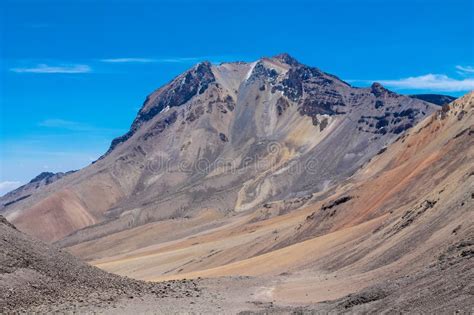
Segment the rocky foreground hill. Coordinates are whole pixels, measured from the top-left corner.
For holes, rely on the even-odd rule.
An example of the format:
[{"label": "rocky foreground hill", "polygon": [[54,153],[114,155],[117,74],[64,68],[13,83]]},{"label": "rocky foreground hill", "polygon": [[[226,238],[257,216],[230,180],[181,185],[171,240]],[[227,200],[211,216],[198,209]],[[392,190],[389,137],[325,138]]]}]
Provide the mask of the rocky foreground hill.
[{"label": "rocky foreground hill", "polygon": [[121,299],[132,299],[147,296],[152,296],[158,300],[170,297],[178,299],[188,297],[199,296],[200,290],[195,281],[175,281],[164,283],[147,283],[107,273],[97,268],[88,265],[64,251],[45,244],[28,236],[17,230],[14,226],[0,215],[0,313],[17,312],[35,312],[64,311],[69,310],[73,307],[79,309],[85,306],[89,307],[105,305],[112,307]]}]

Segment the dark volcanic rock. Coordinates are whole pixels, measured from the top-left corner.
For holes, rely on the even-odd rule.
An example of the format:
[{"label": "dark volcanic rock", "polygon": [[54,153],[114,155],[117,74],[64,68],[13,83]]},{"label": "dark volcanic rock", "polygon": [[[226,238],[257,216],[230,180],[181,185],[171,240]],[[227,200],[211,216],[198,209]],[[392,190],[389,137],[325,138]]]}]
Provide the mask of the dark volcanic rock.
[{"label": "dark volcanic rock", "polygon": [[365,304],[379,300],[385,298],[388,294],[382,290],[378,290],[372,289],[373,290],[368,290],[355,294],[351,294],[347,296],[345,300],[341,303],[341,305],[344,309],[348,309],[353,307],[357,305]]},{"label": "dark volcanic rock", "polygon": [[46,179],[50,178],[55,175],[55,173],[49,172],[43,172],[41,173],[30,181],[30,183],[38,182],[44,179]]},{"label": "dark volcanic rock", "polygon": [[277,115],[280,116],[281,116],[286,109],[290,106],[289,102],[285,99],[286,98],[280,97],[277,102],[276,104],[277,110]]},{"label": "dark volcanic rock", "polygon": [[30,181],[29,184],[38,183],[44,181],[44,184],[47,185],[63,177],[63,176],[71,174],[75,172],[76,171],[70,171],[65,173],[61,172],[56,173],[50,172],[43,172],[41,173]]},{"label": "dark volcanic rock", "polygon": [[330,202],[330,203],[322,205],[321,209],[322,211],[330,209],[343,203],[345,203],[354,198],[351,196],[344,196],[335,200]]},{"label": "dark volcanic rock", "polygon": [[292,66],[296,66],[301,64],[294,58],[287,53],[283,53],[273,57],[273,59],[275,59]]},{"label": "dark volcanic rock", "polygon": [[226,142],[228,142],[228,139],[226,135],[222,133],[219,133],[219,138],[220,136],[221,141]]},{"label": "dark volcanic rock", "polygon": [[415,95],[409,95],[409,97],[418,99],[423,100],[430,103],[442,106],[443,105],[450,103],[455,100],[456,100],[456,97],[451,96],[447,95],[431,94],[417,94]]},{"label": "dark volcanic rock", "polygon": [[31,194],[26,195],[22,196],[10,201],[4,203],[3,206],[6,207],[20,201],[25,199],[31,196]]},{"label": "dark volcanic rock", "polygon": [[11,228],[16,230],[16,227],[7,220],[2,216],[0,214],[0,224],[3,224]]},{"label": "dark volcanic rock", "polygon": [[378,97],[389,95],[393,95],[394,93],[385,88],[379,83],[376,82],[371,85],[371,93]]},{"label": "dark volcanic rock", "polygon": [[173,124],[177,119],[177,114],[176,112],[172,112],[171,114],[156,122],[153,126],[148,132],[143,135],[143,139],[146,140],[149,138],[162,132],[169,126]]},{"label": "dark volcanic rock", "polygon": [[118,145],[124,142],[130,138],[142,124],[150,120],[165,109],[181,105],[187,102],[195,95],[204,93],[211,83],[215,82],[215,78],[211,70],[211,64],[208,62],[202,62],[197,65],[183,74],[174,79],[167,85],[148,96],[133,123],[129,131],[125,134],[113,140],[109,149],[102,158],[112,151]]}]

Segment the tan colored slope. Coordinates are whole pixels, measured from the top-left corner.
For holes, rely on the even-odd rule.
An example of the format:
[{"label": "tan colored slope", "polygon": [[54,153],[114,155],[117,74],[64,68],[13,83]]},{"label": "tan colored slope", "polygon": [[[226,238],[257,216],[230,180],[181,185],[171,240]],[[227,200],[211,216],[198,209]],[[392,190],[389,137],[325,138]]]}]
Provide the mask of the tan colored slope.
[{"label": "tan colored slope", "polygon": [[[407,164],[384,171],[384,176],[378,175],[369,182],[364,182],[364,186],[357,190],[358,197],[350,203],[351,207],[361,210],[346,212],[331,229],[336,230],[340,228],[362,222],[368,218],[380,215],[380,208],[386,203],[394,201],[393,197],[407,189],[407,185],[411,184],[410,180],[420,175],[432,162],[432,157],[425,160],[423,156]],[[230,257],[225,256],[225,252],[212,255],[214,257],[210,266],[214,266],[219,263],[218,257],[223,256],[222,261],[231,261],[251,256],[279,244],[281,239],[291,237],[294,231],[280,226],[273,219],[260,224],[270,226],[262,233],[256,233],[251,237],[241,237],[244,241],[243,249],[237,250],[234,246],[235,242],[228,242],[228,251],[232,252]],[[112,235],[96,242],[86,243],[77,246],[72,252],[89,257],[80,247],[95,253],[96,258],[100,253],[102,244],[111,244],[107,240],[112,240],[118,236]],[[200,237],[191,241],[185,240],[178,244],[173,243],[174,248],[181,248],[196,243],[203,243]],[[216,245],[212,244],[202,248],[202,256],[211,255],[216,249]],[[384,167],[384,159],[379,158],[370,165],[367,170]],[[300,222],[304,218],[311,213],[314,209],[304,209],[293,222]],[[187,265],[183,268],[176,268],[176,270],[183,269],[193,270],[194,264],[185,259],[175,265]],[[218,239],[225,240],[227,236],[209,231],[208,239]],[[250,230],[261,230],[250,225],[249,227],[238,227],[246,233]],[[260,243],[265,240],[264,245],[253,245],[251,250],[246,249],[253,244],[258,236]],[[286,223],[292,222],[287,217],[295,217],[296,213],[283,217]],[[404,205],[408,201],[404,198],[398,198]],[[313,207],[317,209],[324,202],[320,202]],[[131,237],[127,242],[133,244],[135,239]],[[140,234],[141,229],[137,228],[134,233]],[[155,260],[153,264],[159,265],[159,261]],[[232,234],[233,230],[229,229],[227,233]],[[417,193],[414,189],[412,192],[415,196]],[[192,253],[185,257],[193,257]],[[199,268],[204,266],[201,261]],[[379,194],[382,189],[385,194]],[[397,209],[392,204],[391,209]],[[387,152],[383,157],[389,156]],[[197,251],[194,247],[192,251]],[[166,267],[161,268],[166,271]],[[118,239],[122,239],[121,235]]]},{"label": "tan colored slope", "polygon": [[[286,272],[297,271],[315,262],[319,258],[330,254],[334,248],[355,240],[368,233],[377,226],[377,221],[359,225],[355,227],[341,230],[289,246],[264,254],[220,266],[199,271],[181,274],[178,278],[212,277],[221,276],[239,275],[260,276],[276,275]],[[159,276],[150,279],[155,281],[170,278],[176,278],[176,276],[167,277],[165,276]],[[102,268],[107,269],[108,265],[97,264],[97,266]]]},{"label": "tan colored slope", "polygon": [[[29,205],[24,211],[18,211],[10,213],[7,217],[10,220],[21,230],[29,233],[44,241],[55,241],[60,239],[74,231],[97,223],[103,220],[105,212],[124,196],[126,188],[118,184],[110,174],[103,174],[93,175],[94,166],[82,172],[69,175],[67,179],[68,183],[66,186],[63,181],[54,182],[49,186],[45,187],[42,192],[43,197],[33,201],[25,200]],[[90,177],[87,181],[82,180],[87,177]]]},{"label": "tan colored slope", "polygon": [[[59,239],[76,229],[85,227],[97,223],[97,220],[88,211],[85,206],[74,192],[70,190],[63,190],[48,197],[19,215],[15,219],[15,223],[20,229],[29,231],[34,235],[50,235],[50,239],[54,240]],[[27,218],[34,215],[37,219],[33,222]],[[64,209],[61,213],[53,210],[58,208]]]},{"label": "tan colored slope", "polygon": [[[336,193],[327,198],[284,215],[263,219],[258,213],[229,220],[218,227],[165,242],[156,241],[126,254],[110,256],[110,251],[104,251],[104,241],[100,239],[70,249],[74,254],[88,256],[91,249],[104,258],[91,262],[106,270],[142,279],[156,280],[187,277],[213,277],[225,275],[238,275],[273,276],[290,273],[271,285],[271,296],[283,303],[306,303],[336,298],[388,279],[415,272],[436,262],[451,245],[473,238],[474,209],[473,202],[474,185],[473,94],[471,93],[418,125],[375,158],[350,180],[336,189]],[[351,200],[327,210],[321,210],[321,206],[337,199],[342,196],[353,196]],[[120,234],[107,236],[108,242],[121,238]],[[272,208],[263,208],[260,213],[272,212]],[[278,208],[278,202],[269,206]],[[140,234],[140,227],[134,233]],[[127,241],[133,243],[133,236]]]}]

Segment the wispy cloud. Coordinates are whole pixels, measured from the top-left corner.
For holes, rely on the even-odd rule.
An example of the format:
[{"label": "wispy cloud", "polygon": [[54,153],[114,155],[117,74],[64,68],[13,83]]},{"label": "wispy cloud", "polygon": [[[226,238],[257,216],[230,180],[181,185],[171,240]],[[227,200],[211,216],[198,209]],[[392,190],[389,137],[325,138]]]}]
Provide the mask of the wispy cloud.
[{"label": "wispy cloud", "polygon": [[111,58],[109,59],[103,59],[99,60],[102,62],[109,63],[152,63],[156,62],[156,59],[146,58]]},{"label": "wispy cloud", "polygon": [[463,76],[469,75],[473,75],[474,73],[474,67],[470,66],[465,66],[457,65],[456,68],[458,70],[457,73]]},{"label": "wispy cloud", "polygon": [[390,87],[402,89],[411,89],[430,90],[452,92],[458,92],[463,91],[474,90],[474,78],[457,79],[451,78],[446,75],[442,74],[427,74],[422,76],[410,77],[404,78],[396,80],[375,80],[382,84]]},{"label": "wispy cloud", "polygon": [[91,67],[87,65],[81,64],[65,65],[53,66],[45,64],[39,64],[33,67],[29,67],[11,68],[10,70],[17,73],[26,73],[49,74],[58,74],[56,73],[70,74],[87,73],[92,71]]},{"label": "wispy cloud", "polygon": [[[215,56],[205,56],[183,57],[116,57],[112,58],[98,59],[98,61],[105,63],[113,63],[117,64],[124,63],[124,64],[128,63],[132,64],[133,63],[139,64],[140,63],[171,64],[191,64],[206,60],[212,63],[218,63],[222,62],[226,60],[240,60],[243,58],[238,56],[222,55],[218,56],[214,55]],[[247,59],[246,57],[242,59]]]},{"label": "wispy cloud", "polygon": [[145,58],[129,57],[125,57],[123,58],[115,58],[103,59],[99,60],[102,62],[109,63],[181,63],[196,62],[200,60],[207,59],[204,57],[184,57],[162,58]]},{"label": "wispy cloud", "polygon": [[0,196],[2,196],[8,192],[17,188],[21,186],[21,182],[17,181],[0,181]]},{"label": "wispy cloud", "polygon": [[389,87],[396,89],[426,90],[450,92],[460,92],[474,90],[474,67],[470,66],[461,66],[459,65],[454,68],[463,77],[459,79],[451,77],[445,74],[433,74],[431,73],[419,76],[414,76],[398,79],[361,80],[347,80],[350,82],[360,82],[367,83],[378,82]]}]

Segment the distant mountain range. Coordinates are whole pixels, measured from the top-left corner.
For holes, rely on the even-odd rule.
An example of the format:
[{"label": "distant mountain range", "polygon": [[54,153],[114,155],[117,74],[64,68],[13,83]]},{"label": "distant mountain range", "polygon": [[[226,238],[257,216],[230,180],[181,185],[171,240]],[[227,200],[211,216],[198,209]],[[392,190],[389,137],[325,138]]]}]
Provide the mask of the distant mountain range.
[{"label": "distant mountain range", "polygon": [[455,97],[450,96],[446,95],[432,94],[417,94],[415,95],[409,95],[410,97],[423,100],[441,106],[450,103],[456,99]]}]

